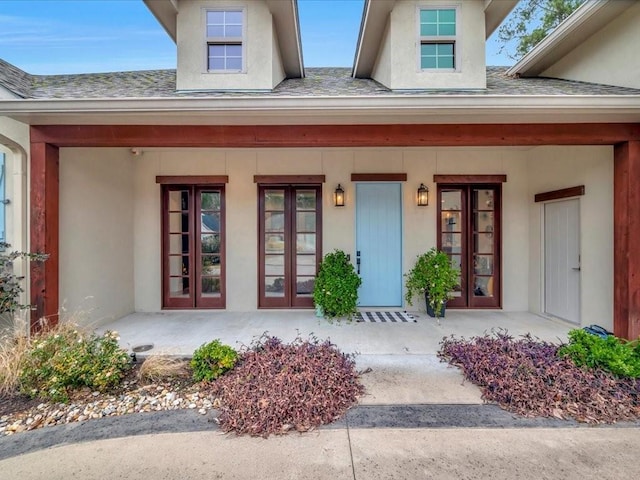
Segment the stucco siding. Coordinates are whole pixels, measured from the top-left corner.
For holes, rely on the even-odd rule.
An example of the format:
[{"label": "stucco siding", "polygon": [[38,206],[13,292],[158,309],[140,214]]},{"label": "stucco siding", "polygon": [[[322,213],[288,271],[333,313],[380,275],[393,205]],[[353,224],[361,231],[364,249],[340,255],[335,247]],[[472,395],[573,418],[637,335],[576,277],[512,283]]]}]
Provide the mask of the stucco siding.
[{"label": "stucco siding", "polygon": [[[272,17],[265,3],[260,1],[246,1],[230,0],[223,2],[200,0],[182,0],[179,4],[177,39],[178,58],[177,69],[177,90],[205,90],[209,89],[220,90],[269,90],[273,88],[274,74],[273,49],[273,24]],[[207,73],[207,53],[205,31],[205,13],[207,8],[224,8],[235,7],[244,9],[245,34],[244,43],[244,61],[245,71],[241,73]]]},{"label": "stucco siding", "polygon": [[62,309],[71,314],[77,314],[77,319],[92,325],[134,312],[134,250],[133,159],[128,149],[106,149],[60,148],[60,304]]},{"label": "stucco siding", "polygon": [[286,78],[277,37],[275,27],[272,21],[272,86],[275,87]]},{"label": "stucco siding", "polygon": [[585,185],[585,195],[580,197],[581,281],[581,317],[583,326],[594,322],[612,330],[613,306],[613,148],[606,147],[537,147],[528,152],[528,166],[530,218],[529,281],[529,309],[535,312],[543,311],[544,262],[542,237],[543,227],[543,203],[533,203],[534,194],[581,185]]},{"label": "stucco siding", "polygon": [[[403,0],[396,3],[391,15],[391,63],[390,67],[391,75],[390,88],[398,90],[422,88],[447,89],[482,89],[486,87],[485,38],[484,3],[480,0],[460,1],[435,0],[415,1]],[[457,40],[456,44],[457,58],[456,71],[421,70],[419,62],[420,43],[419,39],[418,16],[420,7],[457,7]]]},{"label": "stucco siding", "polygon": [[385,28],[381,41],[377,57],[372,71],[371,78],[377,81],[386,87],[391,88],[391,38],[390,21],[388,21]]},{"label": "stucco siding", "polygon": [[629,60],[637,58],[640,41],[640,1],[633,5],[621,15],[541,74],[541,76],[634,88],[640,88],[640,62]]}]

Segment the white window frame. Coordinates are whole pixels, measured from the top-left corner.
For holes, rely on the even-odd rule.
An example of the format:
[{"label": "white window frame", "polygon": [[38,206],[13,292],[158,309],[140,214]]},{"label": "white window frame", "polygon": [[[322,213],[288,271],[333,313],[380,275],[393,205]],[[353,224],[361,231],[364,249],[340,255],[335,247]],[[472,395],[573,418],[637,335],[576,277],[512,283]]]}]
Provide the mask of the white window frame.
[{"label": "white window frame", "polygon": [[[206,73],[223,74],[246,73],[246,53],[247,11],[246,7],[240,6],[222,6],[213,8],[210,7],[203,8],[203,28],[205,40],[204,53],[204,70]],[[208,37],[208,21],[207,17],[209,12],[240,12],[242,15],[242,37]],[[242,65],[240,69],[209,69],[209,47],[212,45],[241,45]]]},{"label": "white window frame", "polygon": [[[417,68],[418,72],[443,73],[460,72],[461,29],[461,9],[459,4],[430,4],[428,5],[418,5],[416,11],[417,51]],[[427,10],[455,10],[455,25],[456,35],[444,36],[445,35],[427,36],[421,36],[421,12]],[[437,44],[439,43],[444,44],[453,44],[454,53],[453,54],[454,68],[422,68],[422,44]]]}]

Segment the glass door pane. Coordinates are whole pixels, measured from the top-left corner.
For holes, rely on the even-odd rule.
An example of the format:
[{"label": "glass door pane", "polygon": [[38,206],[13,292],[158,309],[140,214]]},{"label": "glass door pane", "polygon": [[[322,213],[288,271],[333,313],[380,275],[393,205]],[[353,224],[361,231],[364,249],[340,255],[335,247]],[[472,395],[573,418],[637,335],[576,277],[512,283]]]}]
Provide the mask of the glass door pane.
[{"label": "glass door pane", "polygon": [[192,232],[190,226],[190,206],[192,201],[191,192],[187,189],[180,188],[168,191],[167,195],[168,209],[168,259],[168,296],[177,299],[180,306],[185,306],[191,303],[192,294],[190,277],[191,271]]},{"label": "glass door pane", "polygon": [[295,191],[295,230],[296,252],[295,271],[296,285],[294,293],[295,299],[294,304],[301,297],[311,298],[312,296],[316,272],[316,230],[317,215],[316,211],[317,199],[317,191],[314,189],[299,189]]},{"label": "glass door pane", "polygon": [[263,209],[262,213],[263,237],[263,295],[268,298],[281,300],[275,304],[273,300],[269,302],[275,307],[281,302],[283,307],[286,295],[286,270],[287,264],[285,254],[287,250],[286,245],[287,240],[286,229],[287,224],[286,215],[286,188],[270,188],[263,190]]},{"label": "glass door pane", "polygon": [[449,301],[448,305],[453,306],[466,306],[466,300],[464,295],[466,279],[466,265],[465,242],[466,230],[464,222],[465,217],[464,212],[465,195],[463,189],[453,188],[447,188],[440,191],[440,234],[439,249],[448,254],[453,265],[460,271],[458,285],[453,293],[454,298]]},{"label": "glass door pane", "polygon": [[220,306],[220,300],[223,295],[223,266],[222,237],[223,233],[222,210],[222,189],[199,188],[197,192],[197,201],[199,208],[197,229],[199,233],[197,253],[199,270],[197,307],[213,307]]},{"label": "glass door pane", "polygon": [[[486,188],[473,188],[472,193],[473,225],[473,284],[472,294],[475,298],[473,303],[477,304],[487,297],[494,297],[494,268],[495,246],[494,234],[495,222],[495,190]],[[476,297],[484,297],[482,299]]]}]

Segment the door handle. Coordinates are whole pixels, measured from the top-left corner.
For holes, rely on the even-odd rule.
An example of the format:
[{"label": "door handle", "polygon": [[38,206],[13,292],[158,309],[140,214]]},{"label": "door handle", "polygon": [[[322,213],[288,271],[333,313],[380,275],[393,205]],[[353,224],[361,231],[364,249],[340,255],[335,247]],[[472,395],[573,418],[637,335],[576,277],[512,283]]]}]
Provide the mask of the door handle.
[{"label": "door handle", "polygon": [[358,276],[360,273],[361,255],[360,251],[357,251],[356,258],[357,272]]},{"label": "door handle", "polygon": [[572,267],[572,270],[576,271],[580,271],[581,269],[581,267]]}]

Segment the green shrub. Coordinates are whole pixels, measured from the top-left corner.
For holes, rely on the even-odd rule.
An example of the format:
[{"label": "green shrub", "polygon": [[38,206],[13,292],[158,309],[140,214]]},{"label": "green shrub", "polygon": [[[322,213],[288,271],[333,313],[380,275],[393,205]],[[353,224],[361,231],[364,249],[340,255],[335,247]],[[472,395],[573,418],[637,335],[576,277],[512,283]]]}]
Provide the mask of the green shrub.
[{"label": "green shrub", "polygon": [[21,391],[29,396],[47,398],[56,401],[69,401],[69,390],[85,387],[95,390],[104,391],[114,387],[119,384],[130,365],[128,353],[119,347],[117,333],[108,331],[102,336],[85,334],[73,326],[63,325],[35,336],[22,361],[19,382]]},{"label": "green shrub", "polygon": [[217,339],[209,343],[204,344],[197,349],[194,353],[190,364],[193,371],[193,377],[195,381],[210,381],[215,379],[235,366],[238,358],[238,353],[231,347],[223,344]]},{"label": "green shrub", "polygon": [[581,329],[573,329],[568,334],[570,342],[559,349],[558,354],[562,356],[569,356],[576,365],[607,370],[618,376],[636,378],[640,377],[640,342],[637,340],[633,342],[626,342],[612,335],[604,338],[589,333]]},{"label": "green shrub", "polygon": [[345,253],[340,250],[336,250],[324,256],[315,281],[313,295],[314,303],[322,308],[325,317],[330,318],[345,316],[350,319],[357,310],[358,289],[361,284],[361,280]]}]

